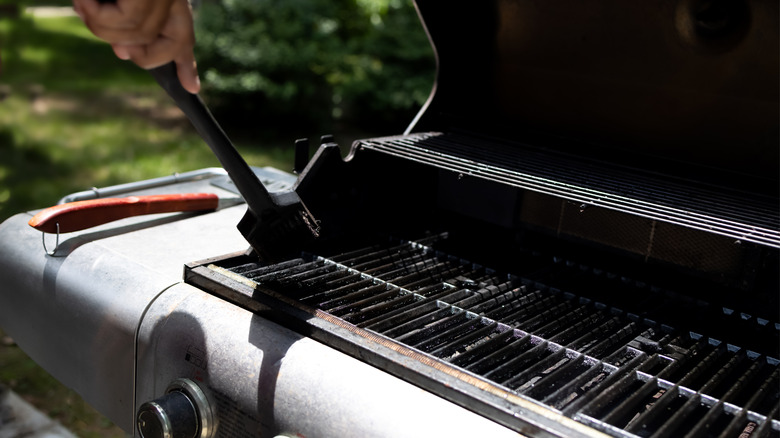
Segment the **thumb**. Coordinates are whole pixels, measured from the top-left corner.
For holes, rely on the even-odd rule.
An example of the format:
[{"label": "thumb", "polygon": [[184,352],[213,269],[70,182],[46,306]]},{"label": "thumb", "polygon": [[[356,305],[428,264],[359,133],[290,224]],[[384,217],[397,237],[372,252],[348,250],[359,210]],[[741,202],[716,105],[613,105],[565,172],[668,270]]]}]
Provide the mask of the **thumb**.
[{"label": "thumb", "polygon": [[117,57],[118,58],[122,60],[129,60],[131,59],[131,55],[127,47],[127,46],[120,45],[116,44],[112,44],[112,48],[114,52]]},{"label": "thumb", "polygon": [[201,85],[197,70],[197,65],[192,52],[188,52],[188,54],[174,60],[177,67],[177,73],[181,84],[184,89],[193,94],[197,94],[200,91]]}]

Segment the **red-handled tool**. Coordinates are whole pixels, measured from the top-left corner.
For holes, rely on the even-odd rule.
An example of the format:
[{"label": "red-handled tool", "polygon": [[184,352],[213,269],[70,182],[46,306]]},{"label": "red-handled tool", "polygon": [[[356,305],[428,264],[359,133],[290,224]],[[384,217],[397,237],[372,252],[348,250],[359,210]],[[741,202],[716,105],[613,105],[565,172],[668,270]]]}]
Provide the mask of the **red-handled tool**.
[{"label": "red-handled tool", "polygon": [[38,230],[48,233],[63,233],[77,231],[103,224],[127,217],[159,213],[215,210],[243,202],[242,198],[222,198],[212,193],[186,193],[142,196],[133,196],[122,198],[103,198],[73,202],[54,206],[41,211],[30,220],[27,224]]}]

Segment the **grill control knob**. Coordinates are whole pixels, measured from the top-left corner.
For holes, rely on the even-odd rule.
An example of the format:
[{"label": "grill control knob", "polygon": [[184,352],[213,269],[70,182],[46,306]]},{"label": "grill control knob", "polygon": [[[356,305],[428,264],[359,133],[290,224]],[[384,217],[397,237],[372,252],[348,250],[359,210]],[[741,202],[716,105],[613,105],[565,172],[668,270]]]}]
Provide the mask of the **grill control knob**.
[{"label": "grill control knob", "polygon": [[142,438],[210,438],[215,435],[216,427],[216,418],[207,397],[197,384],[188,379],[176,379],[168,388],[165,395],[141,405],[137,413],[136,420],[138,431]]}]

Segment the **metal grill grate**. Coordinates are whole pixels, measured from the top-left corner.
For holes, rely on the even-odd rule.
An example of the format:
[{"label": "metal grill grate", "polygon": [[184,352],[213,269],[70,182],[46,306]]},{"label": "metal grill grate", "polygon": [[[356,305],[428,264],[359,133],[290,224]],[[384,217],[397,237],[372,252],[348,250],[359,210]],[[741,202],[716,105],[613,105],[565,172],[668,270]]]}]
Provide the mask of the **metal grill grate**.
[{"label": "metal grill grate", "polygon": [[[517,276],[505,275],[434,250],[432,245],[446,238],[445,234],[418,241],[375,246],[329,258],[311,256],[265,267],[253,263],[232,267],[231,271],[303,303],[489,380],[511,392],[536,400],[586,425],[615,436],[643,436],[739,437],[780,436],[780,360],[697,333],[678,330],[621,310]],[[752,318],[763,331],[777,332],[777,324]],[[749,319],[743,315],[723,310],[735,323]]]},{"label": "metal grill grate", "polygon": [[639,216],[773,247],[780,247],[780,237],[777,199],[751,193],[732,191],[686,181],[673,181],[667,176],[662,177],[634,169],[621,168],[613,164],[549,153],[542,154],[531,149],[484,139],[477,139],[456,134],[420,133],[411,135],[364,140],[359,143],[360,148],[368,149],[467,175],[564,198],[570,201],[629,213]]}]

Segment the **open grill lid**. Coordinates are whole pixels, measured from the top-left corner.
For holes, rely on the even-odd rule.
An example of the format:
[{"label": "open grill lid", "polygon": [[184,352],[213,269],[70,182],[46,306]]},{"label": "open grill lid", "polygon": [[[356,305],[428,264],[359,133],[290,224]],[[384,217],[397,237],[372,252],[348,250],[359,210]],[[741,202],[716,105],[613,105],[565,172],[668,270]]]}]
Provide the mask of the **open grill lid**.
[{"label": "open grill lid", "polygon": [[656,172],[777,196],[778,186],[779,68],[778,5],[776,1],[714,0],[664,0],[628,4],[618,1],[587,2],[481,1],[449,1],[446,6],[426,0],[417,0],[417,6],[436,51],[438,63],[437,85],[433,97],[409,131],[464,131],[488,133],[510,140],[532,141],[539,146]]}]

